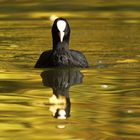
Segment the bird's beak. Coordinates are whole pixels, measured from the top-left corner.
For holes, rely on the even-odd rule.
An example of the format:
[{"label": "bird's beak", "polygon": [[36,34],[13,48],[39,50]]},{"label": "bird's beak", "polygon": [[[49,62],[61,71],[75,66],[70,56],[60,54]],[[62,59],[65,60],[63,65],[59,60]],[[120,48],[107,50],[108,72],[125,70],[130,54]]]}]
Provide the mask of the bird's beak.
[{"label": "bird's beak", "polygon": [[63,42],[64,34],[63,30],[62,32],[61,30],[59,34],[60,40],[62,42]]}]

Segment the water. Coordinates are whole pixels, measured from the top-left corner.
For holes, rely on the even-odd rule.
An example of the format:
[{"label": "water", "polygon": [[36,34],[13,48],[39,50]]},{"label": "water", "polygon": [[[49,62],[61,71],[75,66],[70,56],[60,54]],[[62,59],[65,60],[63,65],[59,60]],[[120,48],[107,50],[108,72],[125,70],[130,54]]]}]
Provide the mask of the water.
[{"label": "water", "polygon": [[[137,8],[139,4],[136,0],[124,2],[116,1],[112,2],[96,1],[72,1],[67,3],[64,1],[57,1],[53,2],[45,0],[39,1],[12,1],[0,0],[0,11],[0,98],[0,140],[17,140],[22,139],[31,140],[49,140],[53,139],[78,140],[138,140],[140,136],[140,101],[139,97],[140,83],[140,30],[139,9]],[[67,18],[70,24],[72,30],[70,46],[71,49],[79,50],[85,54],[91,67],[87,69],[33,69],[34,65],[40,54],[47,49],[51,49],[51,27],[52,21],[50,20],[54,15],[59,16],[63,16]],[[57,95],[59,100],[54,97]]]}]

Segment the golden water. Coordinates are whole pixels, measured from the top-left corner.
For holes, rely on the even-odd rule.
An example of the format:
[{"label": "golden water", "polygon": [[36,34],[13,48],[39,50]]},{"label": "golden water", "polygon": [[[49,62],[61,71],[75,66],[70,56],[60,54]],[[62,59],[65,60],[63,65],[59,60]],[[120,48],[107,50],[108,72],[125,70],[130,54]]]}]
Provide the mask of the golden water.
[{"label": "golden water", "polygon": [[[140,98],[139,94],[140,88],[140,37],[139,2],[135,0],[133,1],[114,1],[107,2],[98,0],[90,1],[53,1],[43,0],[39,2],[38,0],[30,1],[11,1],[1,0],[0,3],[0,140],[56,140],[62,139],[67,140],[136,140],[140,139]],[[85,54],[91,67],[87,69],[74,69],[70,70],[52,69],[33,69],[34,65],[42,51],[51,49],[51,26],[52,22],[50,19],[54,16],[63,16],[67,18],[70,24],[72,31],[70,45],[71,49],[79,50]],[[58,109],[63,110],[67,108],[69,117],[66,119],[59,119],[53,117]],[[59,103],[52,98],[53,90],[57,93],[61,95],[61,103]],[[71,104],[67,104],[66,97]]]}]

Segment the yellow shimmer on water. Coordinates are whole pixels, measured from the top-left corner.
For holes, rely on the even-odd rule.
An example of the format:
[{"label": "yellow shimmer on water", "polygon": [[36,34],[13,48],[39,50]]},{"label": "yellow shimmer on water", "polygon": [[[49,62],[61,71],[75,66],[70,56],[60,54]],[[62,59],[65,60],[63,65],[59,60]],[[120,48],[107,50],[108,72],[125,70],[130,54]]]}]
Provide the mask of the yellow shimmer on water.
[{"label": "yellow shimmer on water", "polygon": [[117,63],[133,63],[140,62],[138,60],[134,59],[126,59],[124,60],[118,60]]}]

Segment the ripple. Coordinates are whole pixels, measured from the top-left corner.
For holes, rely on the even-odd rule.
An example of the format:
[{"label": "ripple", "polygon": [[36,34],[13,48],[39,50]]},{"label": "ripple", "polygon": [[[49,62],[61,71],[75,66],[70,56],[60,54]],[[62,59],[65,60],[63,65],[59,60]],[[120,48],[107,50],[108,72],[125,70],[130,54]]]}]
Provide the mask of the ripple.
[{"label": "ripple", "polygon": [[[59,5],[69,8],[74,7],[73,10],[64,9],[48,10],[47,8],[54,3],[50,1],[46,3],[45,1],[39,2],[22,1],[10,2],[3,0],[0,5],[0,32],[0,59],[1,59],[0,74],[0,138],[7,140],[23,138],[28,140],[33,139],[41,140],[46,139],[104,139],[117,140],[122,139],[133,140],[139,138],[139,89],[140,91],[139,84],[140,82],[139,77],[140,73],[139,68],[139,21],[139,15],[137,10],[129,11],[130,6],[121,6],[121,3],[115,2],[107,3],[109,2],[102,3],[93,0],[94,8],[92,7],[91,3],[78,1],[68,7],[64,4],[59,3]],[[52,21],[49,20],[54,16],[65,16],[70,22],[72,30],[71,43],[70,48],[73,49],[79,50],[85,54],[91,66],[90,68],[81,70],[83,76],[82,83],[69,87],[69,96],[71,104],[70,111],[70,116],[64,120],[59,120],[53,117],[57,110],[66,108],[66,100],[57,101],[49,102],[49,98],[53,96],[53,91],[50,87],[44,86],[42,79],[40,75],[45,69],[32,69],[41,52],[51,48],[51,40],[50,29]],[[133,2],[129,0],[127,2],[132,4],[135,0]],[[119,7],[121,11],[116,11]],[[8,11],[4,10],[10,7]],[[125,12],[124,8],[128,8]],[[46,82],[49,79],[45,78]],[[29,9],[31,5],[33,8]],[[16,11],[12,10],[14,7]],[[72,1],[67,3],[72,3]],[[111,8],[112,6],[115,10]]]}]

